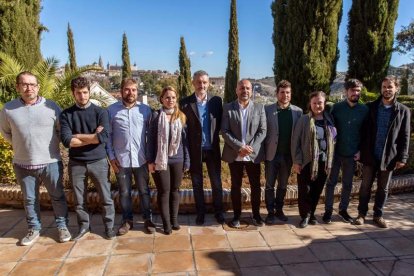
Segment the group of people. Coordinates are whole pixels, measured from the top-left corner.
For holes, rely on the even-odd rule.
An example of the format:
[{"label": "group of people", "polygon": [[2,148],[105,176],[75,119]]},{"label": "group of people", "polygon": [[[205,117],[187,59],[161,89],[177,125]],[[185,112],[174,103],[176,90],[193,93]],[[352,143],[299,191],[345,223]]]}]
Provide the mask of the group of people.
[{"label": "group of people", "polygon": [[[180,101],[176,90],[170,86],[164,87],[159,98],[162,107],[156,111],[138,101],[138,82],[131,78],[123,79],[121,85],[122,100],[109,106],[106,110],[90,102],[90,84],[84,76],[72,79],[71,90],[76,104],[62,111],[54,102],[39,96],[40,89],[36,76],[26,70],[16,77],[16,89],[21,96],[5,104],[0,113],[0,131],[4,138],[12,144],[14,153],[13,164],[17,181],[23,192],[28,232],[21,240],[20,245],[30,245],[39,237],[41,229],[39,186],[43,182],[51,198],[60,242],[80,239],[90,231],[90,221],[85,199],[89,179],[93,182],[101,199],[105,238],[112,239],[117,235],[125,235],[133,226],[133,206],[131,197],[133,178],[139,192],[140,206],[146,232],[153,233],[157,229],[152,219],[149,177],[151,173],[157,189],[157,202],[163,225],[163,232],[167,235],[180,228],[178,217],[180,198],[179,189],[184,172],[190,171],[197,213],[195,224],[204,225],[206,210],[203,185],[203,163],[205,163],[211,185],[215,218],[219,224],[225,224],[221,175],[221,160],[228,163],[231,180],[231,197],[234,216],[228,225],[239,228],[242,209],[241,192],[244,168],[247,174],[251,190],[252,221],[255,226],[289,220],[283,210],[288,181],[292,168],[297,175],[299,213],[301,217],[299,228],[318,223],[315,212],[322,191],[326,184],[324,223],[331,223],[334,192],[340,169],[342,173],[342,191],[338,214],[346,221],[360,225],[365,222],[373,181],[377,178],[373,221],[380,227],[387,227],[383,211],[393,170],[403,167],[407,163],[410,134],[410,110],[396,100],[399,87],[398,81],[393,75],[383,79],[380,98],[366,105],[358,103],[363,84],[354,78],[345,81],[345,100],[327,108],[325,92],[317,91],[309,94],[309,112],[304,115],[301,108],[291,104],[292,86],[286,79],[278,83],[276,90],[276,103],[266,106],[252,101],[252,83],[246,79],[239,81],[236,90],[237,99],[224,105],[221,98],[208,93],[210,84],[207,72],[198,70],[193,76],[194,93]],[[69,150],[68,176],[72,186],[79,229],[73,237],[68,230],[68,210],[62,181],[63,167],[59,146],[60,142]],[[354,219],[347,213],[356,161],[363,162],[363,178],[359,194],[358,217]],[[122,216],[121,226],[115,231],[114,226],[115,210],[108,179],[110,166],[117,178]],[[265,203],[268,214],[264,221],[260,215],[261,187],[261,164],[265,163]],[[220,133],[224,141],[222,154],[220,148]]]}]

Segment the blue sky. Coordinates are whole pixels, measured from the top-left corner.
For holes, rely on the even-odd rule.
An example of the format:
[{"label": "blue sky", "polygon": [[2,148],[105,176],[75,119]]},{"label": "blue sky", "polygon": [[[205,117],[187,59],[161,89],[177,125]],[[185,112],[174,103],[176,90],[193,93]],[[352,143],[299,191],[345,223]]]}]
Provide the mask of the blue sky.
[{"label": "blue sky", "polygon": [[[43,6],[40,20],[50,30],[42,35],[42,52],[44,57],[56,56],[63,65],[68,59],[66,30],[69,22],[74,34],[77,61],[78,65],[90,64],[102,56],[104,64],[121,64],[122,33],[127,33],[131,62],[136,62],[139,69],[153,70],[160,69],[174,72],[178,67],[179,36],[184,36],[193,71],[201,69],[208,71],[211,76],[224,76],[227,64],[229,18],[230,0],[211,0],[207,1],[191,0],[60,0],[42,0]],[[241,77],[259,78],[273,75],[274,46],[272,42],[273,22],[270,7],[272,0],[237,0],[237,6],[239,33],[239,50]],[[345,42],[347,16],[352,0],[344,0],[343,16],[339,34],[340,38],[339,46],[341,55],[337,69],[344,72],[347,68],[347,46]],[[400,0],[399,15],[395,27],[396,33],[403,25],[408,25],[413,18],[414,0]],[[390,64],[398,66],[411,61],[409,56],[395,53]]]}]

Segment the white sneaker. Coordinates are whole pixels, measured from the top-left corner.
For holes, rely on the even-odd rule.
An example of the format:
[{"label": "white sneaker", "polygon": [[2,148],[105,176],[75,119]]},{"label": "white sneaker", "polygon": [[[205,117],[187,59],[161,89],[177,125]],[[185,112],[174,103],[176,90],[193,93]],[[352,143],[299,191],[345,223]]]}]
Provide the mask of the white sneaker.
[{"label": "white sneaker", "polygon": [[59,238],[59,242],[63,243],[69,241],[71,239],[71,235],[67,228],[59,228],[58,231]]},{"label": "white sneaker", "polygon": [[24,246],[28,246],[30,245],[37,240],[40,236],[40,230],[30,229],[29,228],[27,235],[20,241],[20,245]]}]

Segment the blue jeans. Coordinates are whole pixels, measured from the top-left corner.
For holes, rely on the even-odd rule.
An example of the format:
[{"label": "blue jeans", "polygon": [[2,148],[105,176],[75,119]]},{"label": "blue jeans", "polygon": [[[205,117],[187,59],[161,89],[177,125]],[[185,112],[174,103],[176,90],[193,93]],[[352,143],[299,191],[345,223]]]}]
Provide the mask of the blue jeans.
[{"label": "blue jeans", "polygon": [[342,170],[342,185],[341,198],[339,206],[339,210],[347,210],[349,205],[350,197],[352,189],[353,181],[353,177],[355,170],[356,166],[356,162],[353,156],[349,157],[339,156],[341,155],[335,155],[332,167],[331,172],[326,185],[325,196],[325,212],[332,212],[334,203],[334,191],[337,184],[338,180],[339,171]]},{"label": "blue jeans", "polygon": [[69,161],[69,172],[70,182],[72,183],[75,201],[75,210],[77,214],[78,225],[83,229],[89,228],[89,215],[87,211],[86,200],[86,195],[87,191],[86,189],[88,177],[90,177],[94,185],[98,192],[100,200],[103,206],[102,211],[102,217],[106,229],[113,229],[115,212],[113,201],[111,197],[110,184],[108,181],[108,171],[109,167],[107,158],[88,163],[71,159]]},{"label": "blue jeans", "polygon": [[[269,214],[276,212],[274,210],[281,211],[284,205],[284,199],[286,194],[287,188],[288,179],[291,171],[292,164],[292,160],[290,154],[276,154],[273,160],[269,161],[265,161],[265,177],[266,179],[265,196],[266,207]],[[276,198],[275,195],[275,188],[276,178],[278,183],[276,191]]]},{"label": "blue jeans", "polygon": [[363,166],[363,170],[362,175],[363,178],[361,184],[359,192],[359,200],[358,211],[361,216],[366,216],[368,209],[368,205],[370,200],[372,187],[375,177],[377,178],[377,189],[375,195],[375,201],[373,209],[374,211],[374,217],[381,217],[383,214],[383,208],[385,205],[388,195],[388,191],[389,185],[392,175],[392,171],[381,171],[379,168],[379,163],[375,166]]},{"label": "blue jeans", "polygon": [[117,181],[119,186],[120,204],[121,202],[123,222],[129,221],[133,221],[132,202],[131,193],[132,187],[132,176],[134,177],[139,193],[140,201],[140,205],[144,220],[152,220],[152,213],[150,205],[150,201],[149,176],[147,164],[145,164],[140,167],[128,168],[119,167],[119,173],[116,174]]},{"label": "blue jeans", "polygon": [[55,221],[58,228],[63,228],[67,227],[68,219],[68,210],[62,181],[63,177],[63,165],[61,161],[57,162],[49,163],[45,168],[33,170],[24,169],[14,164],[14,171],[16,176],[17,182],[20,186],[24,197],[24,206],[26,213],[26,219],[29,229],[41,230],[40,208],[39,197],[39,188],[41,183],[44,183],[50,197],[55,216]]}]

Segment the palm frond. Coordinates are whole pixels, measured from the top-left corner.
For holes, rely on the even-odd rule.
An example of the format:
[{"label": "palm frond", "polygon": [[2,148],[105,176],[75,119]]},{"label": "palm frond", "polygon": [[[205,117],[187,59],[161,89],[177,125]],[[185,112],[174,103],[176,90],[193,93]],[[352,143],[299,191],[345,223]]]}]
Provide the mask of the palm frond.
[{"label": "palm frond", "polygon": [[22,71],[26,70],[25,69],[19,62],[19,61],[10,55],[3,52],[0,52],[0,86],[7,87],[14,87],[15,83],[16,76]]}]

